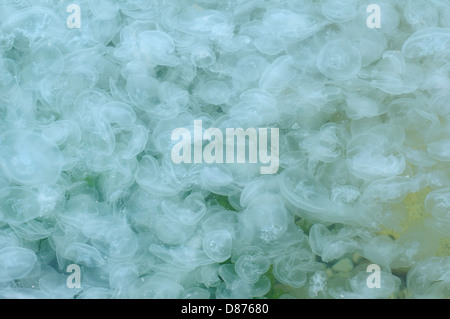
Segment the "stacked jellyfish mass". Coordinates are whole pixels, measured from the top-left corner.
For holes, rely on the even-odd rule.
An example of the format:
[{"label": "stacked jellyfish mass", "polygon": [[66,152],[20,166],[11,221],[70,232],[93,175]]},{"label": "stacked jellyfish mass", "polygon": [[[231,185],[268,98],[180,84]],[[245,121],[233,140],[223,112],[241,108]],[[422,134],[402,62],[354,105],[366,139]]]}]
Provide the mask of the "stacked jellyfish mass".
[{"label": "stacked jellyfish mass", "polygon": [[[164,0],[158,1],[108,0],[35,0],[21,1],[5,0],[0,3],[0,298],[450,298],[450,3],[446,0],[376,0],[381,19],[380,28],[369,26],[371,0]],[[202,120],[203,132],[209,128],[279,128],[279,168],[276,174],[261,174],[259,163],[173,162],[171,133],[179,127],[195,132],[194,120]],[[70,275],[79,268],[80,282]]]}]

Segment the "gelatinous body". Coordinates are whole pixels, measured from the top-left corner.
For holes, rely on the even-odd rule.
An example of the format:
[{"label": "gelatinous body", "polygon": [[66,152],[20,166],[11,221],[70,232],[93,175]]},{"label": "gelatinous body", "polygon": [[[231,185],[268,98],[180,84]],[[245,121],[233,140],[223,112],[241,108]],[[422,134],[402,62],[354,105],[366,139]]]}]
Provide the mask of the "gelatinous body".
[{"label": "gelatinous body", "polygon": [[63,164],[63,159],[60,150],[54,145],[46,140],[39,134],[27,131],[12,130],[5,133],[1,136],[0,143],[0,152],[5,155],[0,159],[3,172],[18,183],[26,185],[32,185],[49,184],[55,182],[60,176]]}]

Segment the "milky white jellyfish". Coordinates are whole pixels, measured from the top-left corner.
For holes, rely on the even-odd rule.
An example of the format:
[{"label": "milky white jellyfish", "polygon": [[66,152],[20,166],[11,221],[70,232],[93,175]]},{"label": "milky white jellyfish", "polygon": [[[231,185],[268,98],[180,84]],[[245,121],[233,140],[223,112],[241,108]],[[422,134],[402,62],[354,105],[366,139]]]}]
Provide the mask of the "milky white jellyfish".
[{"label": "milky white jellyfish", "polygon": [[45,139],[39,134],[28,131],[16,130],[11,130],[3,134],[0,139],[0,153],[3,155],[0,161],[3,172],[10,178],[20,184],[29,185],[50,184],[56,182],[60,176],[63,164],[63,158],[59,149],[53,144]]}]

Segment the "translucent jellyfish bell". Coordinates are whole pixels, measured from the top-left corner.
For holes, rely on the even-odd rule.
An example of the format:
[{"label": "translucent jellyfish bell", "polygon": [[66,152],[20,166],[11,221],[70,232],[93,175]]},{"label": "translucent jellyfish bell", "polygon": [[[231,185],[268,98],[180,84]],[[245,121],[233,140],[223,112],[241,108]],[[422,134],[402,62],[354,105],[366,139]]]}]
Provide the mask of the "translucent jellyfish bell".
[{"label": "translucent jellyfish bell", "polygon": [[438,11],[435,5],[431,5],[427,3],[419,1],[409,0],[406,4],[405,12],[404,13],[406,21],[416,30],[421,29],[427,27],[436,27],[439,21],[439,16]]},{"label": "translucent jellyfish bell", "polygon": [[269,259],[261,254],[256,254],[252,255],[243,255],[239,257],[235,264],[235,268],[236,272],[239,276],[241,278],[251,284],[257,283],[261,275],[268,271],[270,267],[270,263]]},{"label": "translucent jellyfish bell", "polygon": [[0,160],[1,166],[5,174],[19,184],[29,185],[50,184],[56,182],[62,172],[63,160],[60,150],[53,144],[49,142],[40,135],[29,131],[13,130],[5,132],[0,140],[0,154],[3,154]]},{"label": "translucent jellyfish bell", "polygon": [[100,107],[99,114],[100,118],[104,119],[110,123],[118,124],[116,125],[120,126],[126,126],[133,125],[136,120],[136,115],[133,109],[125,103],[115,101],[107,103]]},{"label": "translucent jellyfish bell", "polygon": [[42,131],[43,136],[49,141],[51,141],[58,146],[61,151],[62,155],[64,159],[64,163],[63,170],[65,170],[73,167],[77,159],[77,154],[79,150],[79,145],[81,138],[81,134],[80,129],[78,125],[75,121],[63,120],[59,120],[61,121],[56,121],[45,127]]},{"label": "translucent jellyfish bell", "polygon": [[212,49],[209,46],[201,44],[197,44],[199,45],[194,45],[194,46],[191,53],[191,62],[195,67],[202,68],[207,68],[213,65],[216,61],[216,56]]},{"label": "translucent jellyfish bell", "polygon": [[203,266],[197,269],[196,274],[197,283],[198,282],[204,284],[207,288],[212,287],[217,287],[221,282],[221,280],[218,273],[219,264],[211,264],[209,265]]},{"label": "translucent jellyfish bell", "polygon": [[6,19],[3,24],[2,29],[4,33],[14,35],[14,47],[21,50],[26,50],[39,41],[50,36],[60,35],[62,30],[64,30],[64,22],[53,10],[43,7],[33,6],[17,11]]},{"label": "translucent jellyfish bell", "polygon": [[327,163],[331,163],[339,159],[343,152],[344,145],[340,138],[342,134],[340,127],[332,123],[328,123],[323,125],[318,133],[308,137],[301,143],[301,145],[305,152],[309,154],[310,157]]},{"label": "translucent jellyfish bell", "polygon": [[104,265],[106,261],[102,257],[99,251],[94,247],[90,245],[81,243],[72,243],[65,249],[64,254],[65,258],[70,260],[76,263],[76,264],[85,265],[88,267],[100,267]]},{"label": "translucent jellyfish bell", "polygon": [[[277,37],[291,40],[300,41],[305,39],[317,32],[325,23],[319,24],[315,22],[322,19],[309,15],[296,13],[290,10],[278,9],[268,9],[264,16],[264,25],[268,26],[269,33],[273,34]],[[270,43],[272,37],[268,36],[268,42]],[[272,48],[272,50],[276,50],[276,48]],[[261,37],[266,38],[267,36]]]},{"label": "translucent jellyfish bell", "polygon": [[401,139],[401,132],[399,131],[399,138],[390,139],[385,136],[372,132],[368,132],[357,135],[351,139],[347,145],[347,160],[349,169],[354,175],[367,180],[372,180],[377,178],[394,176],[402,173],[406,167],[405,158],[403,154],[396,150],[395,145],[391,142]]},{"label": "translucent jellyfish bell", "polygon": [[112,288],[123,289],[127,287],[133,283],[137,279],[139,275],[139,271],[135,264],[127,262],[123,262],[118,264],[112,268],[109,277],[109,283]]},{"label": "translucent jellyfish bell", "polygon": [[310,260],[305,260],[304,254],[300,251],[301,252],[288,254],[279,257],[275,260],[273,272],[275,278],[284,284],[295,288],[299,288],[305,285],[307,278],[307,270],[302,266]]},{"label": "translucent jellyfish bell", "polygon": [[388,1],[384,1],[376,3],[380,6],[380,11],[382,14],[381,21],[382,27],[376,30],[381,33],[386,34],[393,34],[397,29],[402,19],[401,19],[400,15],[392,2]]},{"label": "translucent jellyfish bell", "polygon": [[323,46],[319,53],[316,65],[320,72],[329,78],[335,80],[348,80],[354,77],[356,77],[360,70],[361,66],[361,55],[358,49],[351,45],[351,44],[348,40],[340,39],[329,42]]},{"label": "translucent jellyfish bell", "polygon": [[161,178],[161,169],[159,164],[157,160],[153,157],[148,155],[144,155],[139,163],[135,178],[137,183],[143,188],[149,192],[153,194],[157,194],[160,196],[172,196],[176,195],[179,191],[176,186],[167,182]]},{"label": "translucent jellyfish bell", "polygon": [[138,42],[143,54],[149,57],[151,61],[159,65],[163,65],[173,67],[179,63],[179,59],[173,55],[175,49],[175,45],[173,39],[167,34],[161,31],[152,30],[150,31],[145,31],[140,34]]},{"label": "translucent jellyfish bell", "polygon": [[283,49],[284,44],[283,40],[276,36],[267,35],[259,38],[254,41],[254,44],[258,51],[264,54],[271,55],[276,55],[280,53]]},{"label": "translucent jellyfish bell", "polygon": [[158,89],[160,85],[159,81],[153,78],[148,76],[138,75],[132,75],[127,78],[126,88],[130,99],[137,107],[144,111],[151,110],[160,103]]},{"label": "translucent jellyfish bell", "polygon": [[[1,132],[5,132],[6,127],[10,126],[16,128],[34,127],[36,120],[36,94],[22,88],[18,85],[11,89],[8,94],[0,98],[2,106],[1,110],[2,116],[0,116],[1,120],[6,122],[7,124]],[[1,156],[0,161],[1,163]]]},{"label": "translucent jellyfish bell", "polygon": [[296,71],[293,66],[294,60],[289,55],[285,55],[277,58],[271,65],[266,68],[259,81],[259,88],[267,91],[275,95],[279,94],[287,87],[289,83],[296,75]]},{"label": "translucent jellyfish bell", "polygon": [[364,34],[360,28],[355,27],[352,31],[355,32],[351,35],[352,43],[361,53],[361,58],[362,66],[367,66],[376,61],[381,57],[387,46],[387,42],[386,37],[382,34],[372,29],[363,30]]},{"label": "translucent jellyfish bell", "polygon": [[312,0],[287,0],[287,5],[288,3],[289,8],[295,11],[300,12],[306,11],[311,6],[312,2]]},{"label": "translucent jellyfish bell", "polygon": [[45,272],[39,276],[38,284],[41,291],[45,293],[45,298],[49,298],[49,296],[52,298],[65,298],[69,299],[74,298],[74,296],[82,290],[79,288],[69,288],[67,284],[67,275],[58,273],[52,268],[48,267]]},{"label": "translucent jellyfish bell", "polygon": [[162,242],[169,245],[178,245],[183,243],[187,241],[192,234],[195,226],[185,225],[175,222],[166,216],[165,214],[158,211],[151,219],[147,218],[149,220],[143,220],[144,223],[149,226],[156,238]]},{"label": "translucent jellyfish bell", "polygon": [[265,58],[258,55],[247,55],[239,60],[233,73],[233,79],[246,83],[255,81],[260,78],[260,77],[264,71],[268,64]]},{"label": "translucent jellyfish bell", "polygon": [[329,199],[329,195],[328,191],[320,182],[316,177],[304,170],[296,170],[291,168],[282,172],[280,178],[280,186],[282,194],[294,205],[307,211],[314,212],[323,212],[328,210],[331,206],[331,202]]},{"label": "translucent jellyfish bell", "polygon": [[234,26],[226,23],[219,23],[214,26],[210,35],[210,40],[214,41],[229,40],[233,38],[234,32]]},{"label": "translucent jellyfish bell", "polygon": [[215,26],[219,25],[228,24],[229,17],[220,11],[204,9],[200,10],[193,8],[189,9],[177,16],[177,29],[181,31],[189,34],[201,36],[206,36],[211,33]]},{"label": "translucent jellyfish bell", "polygon": [[184,244],[177,246],[164,246],[155,244],[151,244],[149,248],[151,253],[167,262],[168,264],[184,269],[194,269],[201,266],[212,264],[213,262],[204,252],[200,247],[194,246],[184,245]]},{"label": "translucent jellyfish bell", "polygon": [[0,231],[0,249],[2,249],[6,247],[10,247],[19,246],[19,238],[12,229],[5,229]]},{"label": "translucent jellyfish bell", "polygon": [[189,177],[192,183],[199,185],[203,188],[208,190],[213,193],[218,194],[226,194],[232,187],[233,178],[232,173],[229,168],[223,165],[211,164],[206,165],[196,165],[192,167],[189,171]]},{"label": "translucent jellyfish bell", "polygon": [[247,183],[244,188],[240,194],[240,206],[245,207],[256,206],[261,198],[257,195],[266,194],[270,196],[274,195],[278,196],[279,192],[279,188],[278,179],[268,175],[261,178],[256,179]]},{"label": "translucent jellyfish bell", "polygon": [[30,221],[19,225],[14,225],[10,224],[11,229],[13,229],[16,234],[22,238],[29,241],[34,241],[44,239],[48,237],[52,234],[53,228],[50,224],[42,222],[35,220]]},{"label": "translucent jellyfish bell", "polygon": [[346,101],[347,103],[346,113],[350,119],[357,120],[367,117],[373,117],[378,116],[387,112],[387,107],[382,103],[372,98],[362,95],[356,94],[348,96]]},{"label": "translucent jellyfish bell", "polygon": [[412,293],[414,298],[421,298],[425,297],[430,298],[443,299],[448,298],[448,286],[450,282],[450,273],[449,271],[450,257],[446,256],[440,257],[430,257],[420,261],[408,272],[406,280],[407,287]]},{"label": "translucent jellyfish bell", "polygon": [[123,0],[117,1],[117,2],[122,13],[127,16],[131,17],[135,19],[143,20],[147,20],[156,19],[160,17],[160,11],[154,9],[157,9],[158,2],[137,1]]},{"label": "translucent jellyfish bell", "polygon": [[129,160],[133,159],[140,153],[144,150],[148,140],[148,132],[146,128],[142,125],[132,126],[131,130],[128,130],[116,137],[116,144],[115,151],[119,154],[121,158]]},{"label": "translucent jellyfish bell", "polygon": [[227,102],[230,97],[231,92],[228,86],[223,82],[215,80],[211,80],[202,85],[200,89],[199,96],[200,94],[201,99],[210,104],[217,105],[223,104]]},{"label": "translucent jellyfish bell", "polygon": [[407,61],[402,53],[398,51],[385,51],[382,56],[382,59],[378,62],[372,75],[371,85],[376,88],[380,89],[389,94],[407,94],[415,91],[420,84],[420,80],[422,77],[422,69],[409,61]]},{"label": "translucent jellyfish bell", "polygon": [[32,250],[20,247],[8,247],[0,249],[0,282],[7,282],[18,279],[21,279],[27,276],[33,269],[37,260],[36,254]]},{"label": "translucent jellyfish bell", "polygon": [[0,195],[0,220],[7,223],[15,225],[19,225],[39,217],[41,211],[40,204],[37,197],[37,193],[29,188],[21,187],[11,187],[3,189]]},{"label": "translucent jellyfish bell", "polygon": [[111,127],[107,122],[101,120],[96,122],[91,126],[86,126],[86,144],[89,148],[89,151],[94,155],[110,155],[113,153],[115,146],[115,138],[114,133]]},{"label": "translucent jellyfish bell", "polygon": [[309,240],[313,252],[320,256],[324,261],[328,262],[337,259],[341,257],[347,253],[352,252],[358,248],[358,245],[352,238],[343,236],[339,234],[331,233],[324,225],[320,224],[316,224],[311,227]]},{"label": "translucent jellyfish bell", "polygon": [[287,231],[289,222],[287,212],[278,196],[267,194],[263,196],[259,196],[259,198],[256,202],[255,206],[251,205],[246,210],[242,218],[244,218],[247,223],[252,226],[256,236],[256,240],[261,243],[268,245],[274,245],[280,242],[284,235]]},{"label": "translucent jellyfish bell", "polygon": [[407,58],[417,58],[427,56],[441,56],[448,57],[450,54],[450,28],[443,28],[431,27],[429,28],[422,29],[414,33],[407,39],[403,45],[402,50],[403,55]]},{"label": "translucent jellyfish bell", "polygon": [[215,295],[217,299],[251,299],[253,296],[253,290],[252,286],[243,280],[239,278],[230,283],[222,283],[216,288]]},{"label": "translucent jellyfish bell", "polygon": [[357,12],[357,4],[358,6],[357,0],[321,0],[321,9],[322,13],[329,21],[341,23],[351,21],[356,16]]},{"label": "translucent jellyfish bell", "polygon": [[157,107],[148,112],[153,116],[160,119],[170,119],[175,118],[179,114],[181,110],[187,106],[189,101],[189,95],[187,91],[178,86],[173,83],[169,82],[163,82],[159,88],[159,96],[162,103]]},{"label": "translucent jellyfish bell", "polygon": [[121,220],[112,218],[109,219],[93,218],[90,221],[85,223],[82,230],[83,234],[91,239],[91,244],[100,252],[102,256],[107,256],[112,259],[119,260],[125,260],[131,258],[136,252],[138,248],[138,243],[137,236],[127,223]]},{"label": "translucent jellyfish bell", "polygon": [[97,18],[102,20],[106,20],[113,19],[117,14],[119,10],[119,6],[115,0],[88,0],[88,4],[91,11],[93,15]]},{"label": "translucent jellyfish bell", "polygon": [[169,218],[175,222],[180,223],[186,225],[194,225],[198,223],[206,213],[206,208],[203,199],[201,195],[197,193],[193,193],[186,198],[183,202],[171,201],[164,201],[161,203],[161,207],[165,214]]},{"label": "translucent jellyfish bell", "polygon": [[279,118],[280,112],[277,107],[277,99],[270,93],[261,89],[252,89],[242,93],[240,96],[241,102],[234,105],[229,112],[231,119],[237,121],[242,122],[252,127],[255,127],[271,123],[275,123]]},{"label": "translucent jellyfish bell", "polygon": [[28,57],[22,68],[20,76],[22,87],[28,89],[36,89],[36,83],[39,83],[44,76],[54,76],[60,74],[64,67],[64,59],[62,53],[56,46],[44,43],[30,52]]},{"label": "translucent jellyfish bell", "polygon": [[114,37],[120,28],[121,20],[120,16],[116,16],[115,18],[104,20],[106,19],[93,18],[89,22],[87,26],[88,32],[97,43],[101,43],[105,45],[112,41]]},{"label": "translucent jellyfish bell", "polygon": [[230,233],[226,230],[216,230],[210,232],[205,235],[203,242],[203,248],[207,256],[216,262],[220,263],[225,261],[231,257],[232,243],[232,238]]}]

